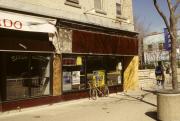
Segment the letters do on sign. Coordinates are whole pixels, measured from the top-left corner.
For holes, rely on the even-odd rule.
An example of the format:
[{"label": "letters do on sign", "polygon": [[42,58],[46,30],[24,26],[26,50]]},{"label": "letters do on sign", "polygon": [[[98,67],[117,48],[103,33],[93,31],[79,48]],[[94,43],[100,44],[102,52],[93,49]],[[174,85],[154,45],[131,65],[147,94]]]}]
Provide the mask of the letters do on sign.
[{"label": "letters do on sign", "polygon": [[18,21],[14,21],[9,19],[0,19],[0,27],[5,28],[9,28],[22,29],[23,24],[22,26],[22,22]]}]

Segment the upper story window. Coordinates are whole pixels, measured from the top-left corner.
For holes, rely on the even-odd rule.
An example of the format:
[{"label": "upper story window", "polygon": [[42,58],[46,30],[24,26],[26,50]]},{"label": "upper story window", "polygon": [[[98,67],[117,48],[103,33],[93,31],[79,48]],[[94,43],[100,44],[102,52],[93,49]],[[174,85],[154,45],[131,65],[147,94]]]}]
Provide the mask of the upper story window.
[{"label": "upper story window", "polygon": [[118,17],[122,16],[122,0],[116,0],[116,15],[117,17],[120,16]]},{"label": "upper story window", "polygon": [[102,3],[103,5],[102,1],[103,3],[103,0],[94,0],[94,5],[95,9],[97,9],[102,10],[103,8]]},{"label": "upper story window", "polygon": [[148,46],[148,51],[153,51],[153,45],[151,44],[149,45]]},{"label": "upper story window", "polygon": [[164,44],[163,43],[159,43],[158,46],[159,50],[163,50],[164,46]]},{"label": "upper story window", "polygon": [[106,12],[104,10],[104,0],[94,0],[94,6],[95,10],[97,13],[106,14]]},{"label": "upper story window", "polygon": [[65,3],[65,5],[69,5],[74,7],[81,8],[81,6],[79,4],[79,0],[66,0]]}]

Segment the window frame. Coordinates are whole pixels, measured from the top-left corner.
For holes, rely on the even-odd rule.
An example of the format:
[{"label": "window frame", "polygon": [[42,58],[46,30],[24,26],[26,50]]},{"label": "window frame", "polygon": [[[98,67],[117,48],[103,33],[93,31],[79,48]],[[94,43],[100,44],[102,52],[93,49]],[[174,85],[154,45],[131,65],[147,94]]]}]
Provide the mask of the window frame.
[{"label": "window frame", "polygon": [[[121,11],[123,11],[122,7],[123,9],[122,5],[123,7],[123,0],[116,0],[116,17],[122,19],[123,18],[123,14],[122,16],[123,12]],[[117,7],[118,4],[120,7],[120,14],[118,14],[119,9]]]},{"label": "window frame", "polygon": [[[7,58],[9,54],[11,55],[15,54],[13,55],[27,55],[28,57],[28,59],[33,59],[30,57],[35,56],[44,56],[44,55],[48,57],[49,57],[49,78],[48,76],[49,82],[49,91],[48,93],[50,94],[34,95],[28,95],[25,97],[21,97],[10,99],[8,99],[7,90],[8,86],[7,88],[7,72],[4,72],[6,74],[2,77],[4,78],[0,81],[2,81],[4,86],[3,85],[2,98],[2,102],[6,101],[7,102],[19,100],[24,100],[36,98],[47,96],[51,96],[53,93],[52,87],[53,85],[52,86],[53,81],[52,83],[53,75],[52,71],[53,67],[52,68],[53,64],[52,66],[53,62],[53,54],[47,53],[32,53],[24,52],[20,53],[16,52],[4,52],[2,53],[6,56],[2,59],[5,60],[7,60]],[[1,64],[8,63],[5,61],[3,61]],[[7,71],[7,66],[4,66],[4,67],[6,70]],[[31,87],[29,88],[33,88],[35,87]]]},{"label": "window frame", "polygon": [[[96,13],[98,13],[102,14],[107,15],[107,14],[104,9],[104,0],[94,0],[94,8]],[[96,5],[97,1],[100,1],[100,8],[97,7],[96,9]]]}]

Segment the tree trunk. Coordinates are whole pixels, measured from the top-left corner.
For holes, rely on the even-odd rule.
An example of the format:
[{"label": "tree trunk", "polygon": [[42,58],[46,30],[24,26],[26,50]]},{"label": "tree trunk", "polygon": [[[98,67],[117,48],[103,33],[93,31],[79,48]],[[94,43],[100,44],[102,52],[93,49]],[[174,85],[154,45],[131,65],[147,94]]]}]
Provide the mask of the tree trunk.
[{"label": "tree trunk", "polygon": [[178,90],[178,86],[177,73],[176,60],[176,39],[173,38],[171,41],[172,41],[172,48],[171,57],[171,61],[172,75],[172,83],[173,89]]}]

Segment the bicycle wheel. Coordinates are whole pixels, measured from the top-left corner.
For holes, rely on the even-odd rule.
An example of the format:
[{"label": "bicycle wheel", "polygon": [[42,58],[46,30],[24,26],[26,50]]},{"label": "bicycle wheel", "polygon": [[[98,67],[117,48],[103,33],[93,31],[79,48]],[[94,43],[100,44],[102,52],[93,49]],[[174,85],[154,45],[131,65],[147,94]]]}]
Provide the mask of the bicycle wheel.
[{"label": "bicycle wheel", "polygon": [[90,96],[93,100],[96,100],[97,98],[97,91],[94,87],[94,89],[91,89]]},{"label": "bicycle wheel", "polygon": [[108,86],[104,86],[104,88],[103,92],[105,97],[109,96],[109,90]]}]

